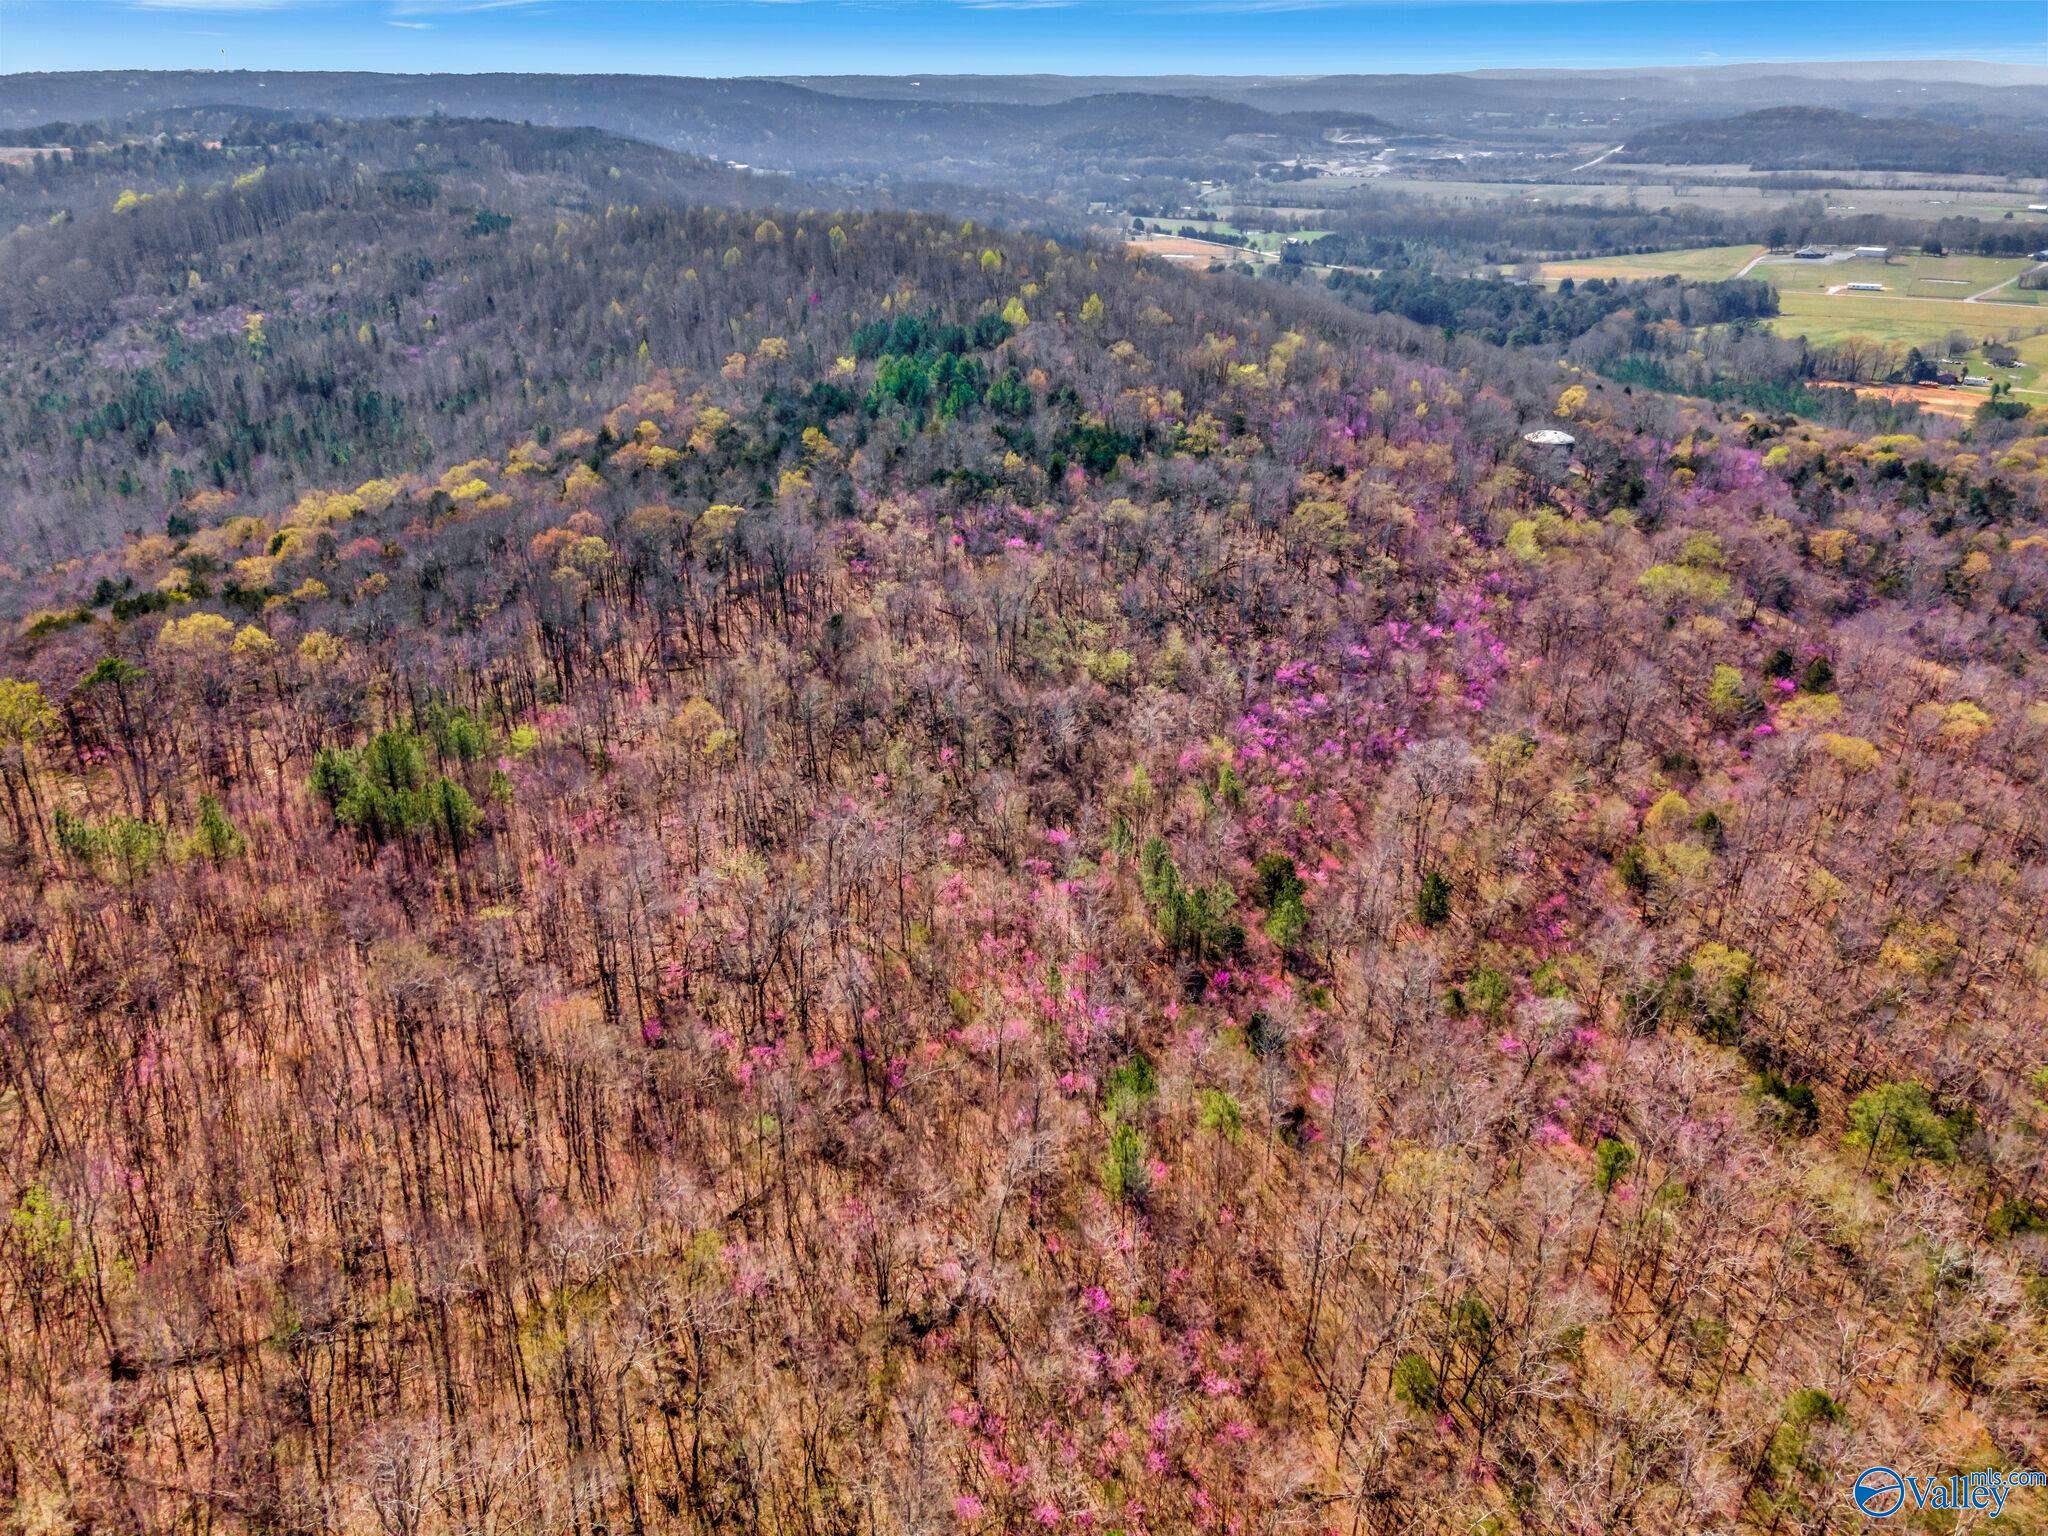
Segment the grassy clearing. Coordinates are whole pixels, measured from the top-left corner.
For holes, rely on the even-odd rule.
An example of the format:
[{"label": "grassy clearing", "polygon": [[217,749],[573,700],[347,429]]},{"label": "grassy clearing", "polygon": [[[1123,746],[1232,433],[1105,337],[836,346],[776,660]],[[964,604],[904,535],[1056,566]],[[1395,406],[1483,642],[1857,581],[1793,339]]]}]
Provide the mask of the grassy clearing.
[{"label": "grassy clearing", "polygon": [[[1882,265],[1880,280],[1910,296],[1932,298],[1966,297],[2006,282],[2036,265],[2026,259],[1952,255],[1935,257],[1915,253]],[[2005,289],[1996,302],[2032,303],[2033,297],[2020,297],[2015,289]]]},{"label": "grassy clearing", "polygon": [[1708,281],[1731,278],[1765,249],[1759,245],[1733,245],[1547,263],[1541,266],[1541,278],[1552,285],[1567,277],[1580,281],[1596,278],[1630,281],[1672,275],[1695,281]]},{"label": "grassy clearing", "polygon": [[[2038,306],[1914,299],[1889,295],[1827,294],[1794,290],[1780,293],[1781,315],[1767,325],[1780,336],[1804,336],[1815,345],[1833,344],[1856,336],[1901,348],[1918,347],[1929,359],[1945,354],[1945,341],[1952,332],[1964,333],[1974,344],[1958,354],[1964,372],[2007,382],[2029,398],[2048,398],[2048,310]],[[2022,367],[2015,372],[1992,367],[1980,344],[1987,338],[2010,341],[2021,356]]]},{"label": "grassy clearing", "polygon": [[2013,343],[2022,361],[2022,370],[2016,375],[1999,375],[2012,379],[2017,392],[2035,402],[2048,402],[2048,331]]},{"label": "grassy clearing", "polygon": [[[1860,260],[1813,262],[1773,259],[1759,264],[1748,275],[1770,283],[1782,293],[1819,292],[1851,282],[1875,282],[1883,284],[1889,295],[1939,301],[1959,301],[2009,281],[2036,264],[2026,259],[1950,255],[1938,257],[1915,253],[1884,262]],[[2006,288],[1991,302],[2031,305],[2047,295]]]},{"label": "grassy clearing", "polygon": [[1837,294],[1795,289],[1780,291],[1781,315],[1767,324],[1780,336],[1805,336],[1815,344],[1830,344],[1854,335],[1904,346],[1938,346],[1951,331],[1960,331],[1974,338],[2005,338],[2014,330],[2023,335],[2048,328],[2048,312],[2032,305],[1990,303],[1966,304],[1959,300],[1922,299],[1882,294]]},{"label": "grassy clearing", "polygon": [[1177,233],[1184,228],[1192,228],[1203,234],[1239,235],[1243,232],[1238,226],[1224,219],[1203,217],[1188,217],[1147,220],[1149,224],[1161,226],[1165,232]]},{"label": "grassy clearing", "polygon": [[1152,221],[1165,226],[1172,233],[1177,234],[1182,228],[1191,228],[1202,234],[1240,238],[1246,241],[1251,249],[1270,254],[1279,252],[1289,238],[1313,240],[1329,233],[1326,229],[1296,231],[1290,230],[1282,231],[1250,227],[1215,218],[1187,218]]},{"label": "grassy clearing", "polygon": [[1329,234],[1328,230],[1314,229],[1301,231],[1247,231],[1247,236],[1259,250],[1278,253],[1290,238],[1306,241],[1311,241]]}]

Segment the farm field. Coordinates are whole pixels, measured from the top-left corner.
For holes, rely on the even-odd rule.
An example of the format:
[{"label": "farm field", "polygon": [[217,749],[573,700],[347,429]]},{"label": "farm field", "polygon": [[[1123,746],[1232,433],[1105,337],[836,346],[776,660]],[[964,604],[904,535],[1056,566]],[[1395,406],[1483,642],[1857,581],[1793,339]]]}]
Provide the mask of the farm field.
[{"label": "farm field", "polygon": [[1147,235],[1126,239],[1126,248],[1138,254],[1161,258],[1176,264],[1201,268],[1228,264],[1242,260],[1271,260],[1265,253],[1247,251],[1237,246],[1173,235]]},{"label": "farm field", "polygon": [[2024,365],[2019,375],[2013,375],[2015,392],[2036,402],[2048,402],[2048,331],[2013,343]]},{"label": "farm field", "polygon": [[1244,231],[1255,248],[1268,253],[1278,253],[1290,238],[1309,241],[1328,235],[1330,231],[1321,228],[1297,232],[1279,231]]},{"label": "farm field", "polygon": [[1810,188],[1740,185],[1701,178],[1649,182],[1541,183],[1488,180],[1451,180],[1391,174],[1380,176],[1330,177],[1310,184],[1319,188],[1364,186],[1454,203],[1485,204],[1517,200],[1541,203],[1592,203],[1616,206],[1634,202],[1645,207],[1696,207],[1715,211],[1753,213],[1807,202],[1823,196],[1835,212],[1879,213],[1922,218],[1971,217],[2002,220],[2007,212],[2048,232],[2048,215],[2027,212],[2028,203],[2048,201],[2041,192],[1927,187],[1845,187],[1823,192]]},{"label": "farm field", "polygon": [[[2019,219],[2042,220],[2048,216],[2029,212],[2029,205],[2046,201],[2043,185],[2016,184],[2000,177],[1859,171],[1813,172],[1833,184],[1819,189],[1782,185],[1746,188],[1772,200],[1797,201],[1818,196],[1832,215],[1882,213],[1924,216],[2001,219],[2009,212]],[[1629,167],[1638,177],[1649,177],[1684,190],[1703,180],[1730,185],[1773,174],[1738,165],[1684,166],[1640,162]]]},{"label": "farm field", "polygon": [[1329,233],[1326,229],[1287,231],[1249,227],[1218,219],[1187,218],[1159,220],[1174,230],[1193,228],[1205,234],[1241,237],[1250,242],[1250,248],[1270,254],[1279,252],[1289,238],[1313,240]]},{"label": "farm field", "polygon": [[[1883,276],[1878,279],[1910,296],[1931,298],[1966,297],[2008,282],[2037,265],[2029,259],[1947,255],[1938,257],[1915,253],[1883,265]],[[1995,302],[2032,304],[2047,296],[2039,292],[2025,293],[2009,286],[1998,294]]]},{"label": "farm field", "polygon": [[1855,385],[1830,381],[1815,381],[1820,388],[1851,390],[1862,397],[1915,405],[1928,413],[1958,420],[1970,420],[1986,400],[1986,392],[1980,389],[1967,389],[1933,386]]},{"label": "farm field", "polygon": [[[1880,282],[1894,296],[1956,302],[2005,284],[2037,265],[2029,259],[1914,253],[1883,262],[1851,260],[1801,263],[1781,254],[1749,266],[1766,248],[1753,244],[1684,249],[1543,263],[1541,278],[1551,286],[1567,277],[1582,281],[1592,278],[1634,280],[1671,274],[1697,281],[1723,280],[1741,274],[1770,283],[1782,292],[1810,291],[1819,294],[1852,282]],[[2005,288],[1992,303],[2032,305],[2048,299],[2048,293]]]},{"label": "farm field", "polygon": [[1960,356],[1965,371],[2009,382],[2020,395],[2038,400],[2048,398],[2042,386],[2048,379],[2048,311],[2035,306],[1904,298],[1887,295],[1829,294],[1797,290],[1781,293],[1781,315],[1766,324],[1779,336],[1804,336],[1814,345],[1828,345],[1856,335],[1900,347],[1917,347],[1930,357],[1938,355],[1950,333],[1960,331],[1980,343],[1985,337],[2011,340],[2023,364],[2017,372],[1992,369],[1978,345]]},{"label": "farm field", "polygon": [[1699,248],[1545,263],[1540,267],[1543,282],[1553,285],[1566,278],[1582,281],[1595,278],[1633,281],[1671,274],[1700,282],[1734,277],[1748,262],[1765,251],[1763,246],[1751,244]]},{"label": "farm field", "polygon": [[[1883,284],[1889,296],[1957,302],[2005,283],[2037,265],[2027,259],[1952,255],[1936,256],[1914,253],[1890,261],[1860,260],[1805,262],[1774,257],[1753,267],[1748,276],[1771,283],[1783,293],[1820,292],[1852,282],[1877,282]],[[1987,303],[2031,305],[2044,294],[2021,294],[2008,288]]]},{"label": "farm field", "polygon": [[2048,312],[2031,305],[1991,303],[1965,304],[1960,300],[1922,299],[1881,294],[1829,294],[1815,290],[1780,290],[1781,315],[1766,324],[1780,336],[1805,336],[1816,344],[1832,343],[1854,335],[1904,346],[1936,346],[1952,331],[1963,331],[1974,338],[2003,337],[2015,329],[2025,333],[2048,329]]}]

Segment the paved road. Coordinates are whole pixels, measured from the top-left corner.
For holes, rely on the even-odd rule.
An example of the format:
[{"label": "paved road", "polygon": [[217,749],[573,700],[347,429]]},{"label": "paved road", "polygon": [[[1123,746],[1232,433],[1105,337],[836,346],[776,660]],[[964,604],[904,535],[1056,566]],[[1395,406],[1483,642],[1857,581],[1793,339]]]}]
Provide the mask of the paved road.
[{"label": "paved road", "polygon": [[[1963,301],[1973,303],[1987,300],[1989,296],[2009,287],[2016,285],[2021,277],[2027,275],[2025,272],[2017,274],[2001,283],[1972,295]],[[2036,271],[2043,269],[2038,267],[2027,270]]]}]

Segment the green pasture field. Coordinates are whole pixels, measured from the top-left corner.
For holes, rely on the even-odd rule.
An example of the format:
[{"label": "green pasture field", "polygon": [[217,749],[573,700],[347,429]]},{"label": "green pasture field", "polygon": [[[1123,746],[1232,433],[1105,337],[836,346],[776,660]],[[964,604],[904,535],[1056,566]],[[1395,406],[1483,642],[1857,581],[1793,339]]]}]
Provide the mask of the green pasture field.
[{"label": "green pasture field", "polygon": [[1883,294],[1834,294],[1796,289],[1780,289],[1781,315],[1766,323],[1775,333],[1789,337],[1803,335],[1816,344],[1830,344],[1854,335],[1904,346],[1937,347],[1951,331],[1960,331],[1974,338],[1993,337],[2004,339],[2013,330],[2025,335],[2048,329],[2048,313],[2033,305],[1991,303],[1966,304],[1958,300],[1921,299]]},{"label": "green pasture field", "polygon": [[[1896,274],[1904,274],[1898,289],[1909,296],[1931,298],[1964,298],[2009,282],[2037,264],[2026,259],[1947,255],[1937,257],[1914,253],[1883,264],[1881,281],[1892,287]],[[2016,288],[2005,288],[1997,295],[1996,303],[2033,303],[2039,295],[2022,295]]]},{"label": "green pasture field", "polygon": [[1580,281],[1594,278],[1637,280],[1672,274],[1689,280],[1708,281],[1734,277],[1749,261],[1765,251],[1761,245],[1732,245],[1543,263],[1541,270],[1542,280],[1552,285],[1567,277]]},{"label": "green pasture field", "polygon": [[[1915,251],[1887,261],[1865,260],[1810,262],[1774,258],[1759,264],[1747,275],[1770,283],[1783,294],[1798,292],[1816,293],[1851,282],[1879,282],[1894,297],[1956,302],[1999,287],[2036,265],[2027,259],[1959,255],[1929,256]],[[2031,305],[2048,296],[2007,287],[1986,303]]]},{"label": "green pasture field", "polygon": [[1312,229],[1300,231],[1247,231],[1255,246],[1262,251],[1277,252],[1282,249],[1289,238],[1311,241],[1329,234],[1329,230]]},{"label": "green pasture field", "polygon": [[2018,375],[2000,374],[1993,377],[2013,378],[2017,392],[2035,399],[2048,401],[2048,331],[2038,335],[2020,340],[2014,344],[2022,360],[2023,368]]},{"label": "green pasture field", "polygon": [[1312,240],[1328,234],[1328,230],[1281,231],[1253,228],[1214,218],[1187,218],[1183,219],[1148,219],[1146,223],[1162,225],[1169,233],[1176,233],[1183,227],[1195,228],[1205,234],[1234,236],[1246,238],[1253,249],[1268,253],[1277,253],[1289,238]]}]

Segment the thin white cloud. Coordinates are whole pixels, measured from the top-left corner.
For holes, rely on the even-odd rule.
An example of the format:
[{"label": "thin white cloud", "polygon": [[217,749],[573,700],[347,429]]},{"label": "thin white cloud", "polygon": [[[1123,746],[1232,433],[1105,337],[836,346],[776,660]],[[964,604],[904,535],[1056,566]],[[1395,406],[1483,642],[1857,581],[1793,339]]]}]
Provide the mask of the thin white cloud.
[{"label": "thin white cloud", "polygon": [[[1151,12],[1165,14],[1257,14],[1320,11],[1359,8],[1371,0],[1185,0],[1184,4],[1168,0],[1145,7]],[[1455,6],[1473,0],[1410,0],[1421,6],[1441,3]],[[1569,3],[1569,0],[1533,0],[1536,4]]]},{"label": "thin white cloud", "polygon": [[207,12],[259,12],[285,9],[294,0],[131,0],[136,9]]},{"label": "thin white cloud", "polygon": [[396,0],[391,9],[400,14],[453,14],[511,9],[522,9],[546,3],[546,0]]}]

